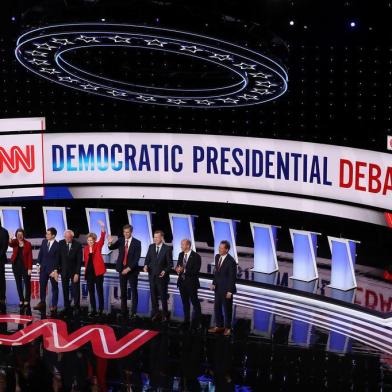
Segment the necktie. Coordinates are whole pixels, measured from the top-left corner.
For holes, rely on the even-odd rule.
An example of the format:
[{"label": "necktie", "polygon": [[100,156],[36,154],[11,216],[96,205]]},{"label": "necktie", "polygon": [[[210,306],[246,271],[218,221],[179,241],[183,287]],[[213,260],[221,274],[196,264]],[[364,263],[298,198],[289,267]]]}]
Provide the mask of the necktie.
[{"label": "necktie", "polygon": [[47,242],[47,248],[49,253],[50,247],[50,241]]},{"label": "necktie", "polygon": [[218,263],[218,272],[220,270],[223,260],[222,256],[221,256]]},{"label": "necktie", "polygon": [[158,256],[160,248],[158,245],[156,248],[156,255]]},{"label": "necktie", "polygon": [[71,245],[71,243],[69,243],[67,244],[68,250],[68,255],[70,253]]},{"label": "necktie", "polygon": [[182,274],[182,279],[185,279],[185,271],[188,259],[188,258],[187,254],[184,254],[183,262],[183,266],[184,270]]},{"label": "necktie", "polygon": [[127,265],[128,248],[128,240],[126,240],[125,243],[124,253],[123,264],[124,266]]}]

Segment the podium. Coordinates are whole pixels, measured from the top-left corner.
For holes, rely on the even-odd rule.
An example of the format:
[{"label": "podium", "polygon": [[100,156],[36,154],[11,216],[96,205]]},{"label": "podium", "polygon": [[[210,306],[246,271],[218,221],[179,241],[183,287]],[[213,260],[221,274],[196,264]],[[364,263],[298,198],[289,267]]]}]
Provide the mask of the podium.
[{"label": "podium", "polygon": [[345,291],[353,289],[357,287],[355,273],[356,247],[360,242],[355,240],[333,237],[328,236],[328,240],[332,255],[331,266],[331,281],[329,287]]},{"label": "podium", "polygon": [[321,234],[314,232],[292,229],[290,229],[290,234],[294,249],[293,254],[293,276],[289,279],[303,280],[301,281],[309,282],[318,278],[318,273],[316,260],[317,250],[317,236]]},{"label": "podium", "polygon": [[251,271],[269,274],[278,270],[277,256],[276,253],[277,232],[278,226],[255,223],[251,222],[250,224],[254,243],[254,267]]}]

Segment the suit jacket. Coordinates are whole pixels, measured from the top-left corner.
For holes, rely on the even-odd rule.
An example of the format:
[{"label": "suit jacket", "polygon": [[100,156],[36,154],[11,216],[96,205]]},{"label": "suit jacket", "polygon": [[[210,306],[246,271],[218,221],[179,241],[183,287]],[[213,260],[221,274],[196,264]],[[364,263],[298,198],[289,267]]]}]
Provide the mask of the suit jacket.
[{"label": "suit jacket", "polygon": [[[181,273],[178,277],[177,284],[178,287],[183,286],[190,288],[199,288],[200,286],[199,278],[199,274],[201,266],[201,256],[197,253],[195,251],[191,250],[186,266],[185,271]],[[184,252],[180,252],[178,259],[177,266],[183,266]]]},{"label": "suit jacket", "polygon": [[116,242],[111,244],[109,247],[110,250],[119,249],[118,256],[116,263],[116,269],[119,273],[128,266],[131,270],[131,273],[139,274],[139,261],[141,254],[141,242],[137,239],[133,237],[128,247],[127,262],[126,266],[123,265],[123,263],[125,252],[125,238],[121,236]]},{"label": "suit jacket", "polygon": [[148,267],[149,275],[152,276],[157,276],[163,271],[165,271],[165,279],[169,280],[169,274],[173,267],[172,253],[172,249],[167,245],[163,243],[161,244],[161,248],[157,257],[156,252],[156,246],[154,243],[149,246],[146,256],[144,265]]},{"label": "suit jacket", "polygon": [[4,228],[0,226],[0,263],[6,263],[7,261],[7,255],[6,255],[8,247],[9,241],[9,236],[8,231]]},{"label": "suit jacket", "polygon": [[[32,246],[30,242],[26,240],[24,240],[23,253],[23,263],[24,267],[28,270],[32,270]],[[11,246],[13,250],[12,253],[11,257],[11,261],[13,264],[16,260],[18,253],[19,246],[19,242],[17,239],[13,239],[13,240],[9,242],[9,246]]]},{"label": "suit jacket", "polygon": [[[104,262],[101,252],[104,244],[106,232],[101,232],[100,239],[94,243],[93,248],[93,268],[94,266],[95,275],[98,276],[102,275],[106,272],[106,268]],[[84,264],[86,268],[88,266],[87,265],[89,257],[89,245],[84,246]]]},{"label": "suit jacket", "polygon": [[234,258],[229,254],[227,254],[219,270],[218,267],[220,256],[218,253],[215,257],[215,269],[214,273],[213,284],[215,287],[215,291],[223,295],[230,291],[232,294],[236,293],[236,284],[235,286],[237,271],[237,264]]},{"label": "suit jacket", "polygon": [[75,274],[81,275],[80,274],[83,256],[82,251],[82,246],[79,242],[74,239],[72,240],[70,249],[68,252],[68,245],[64,239],[59,242],[60,266],[60,271],[63,276],[71,276]]},{"label": "suit jacket", "polygon": [[44,239],[41,245],[38,256],[38,263],[40,266],[41,271],[45,271],[49,273],[53,272],[54,270],[58,270],[60,266],[59,249],[59,243],[55,239],[51,246],[48,252],[48,240]]}]

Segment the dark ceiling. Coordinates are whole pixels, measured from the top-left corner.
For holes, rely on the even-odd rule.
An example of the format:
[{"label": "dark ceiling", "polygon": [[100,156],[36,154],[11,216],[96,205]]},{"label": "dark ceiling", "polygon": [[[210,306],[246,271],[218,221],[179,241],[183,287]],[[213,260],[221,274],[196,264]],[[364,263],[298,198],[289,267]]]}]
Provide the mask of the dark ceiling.
[{"label": "dark ceiling", "polygon": [[[384,151],[386,144],[386,134],[392,134],[392,36],[390,29],[392,1],[336,1],[332,2],[271,0],[265,1],[243,0],[153,1],[87,0],[7,1],[2,0],[0,18],[0,117],[46,116],[49,131],[104,131],[195,132],[269,137],[348,145]],[[25,70],[15,59],[13,51],[17,37],[28,29],[59,23],[82,22],[100,22],[103,18],[106,23],[132,23],[173,28],[200,33],[234,42],[260,51],[275,59],[287,70],[289,77],[289,88],[286,94],[274,101],[256,106],[230,109],[196,109],[147,105],[122,102],[64,88],[39,78]],[[214,69],[202,69],[196,63],[191,73],[189,61],[179,63],[176,55],[165,58],[166,67],[161,66],[163,59],[148,51],[134,52],[107,53],[101,60],[97,51],[72,60],[88,68],[100,64],[101,70],[117,79],[140,80],[144,83],[214,86],[226,75],[217,73]],[[132,73],[136,66],[138,73]]]}]

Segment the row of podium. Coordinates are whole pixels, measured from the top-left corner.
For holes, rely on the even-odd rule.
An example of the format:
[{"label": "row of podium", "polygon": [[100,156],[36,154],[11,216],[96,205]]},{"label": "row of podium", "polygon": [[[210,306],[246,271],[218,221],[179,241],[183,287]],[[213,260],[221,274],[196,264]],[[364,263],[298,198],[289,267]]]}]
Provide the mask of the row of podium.
[{"label": "row of podium", "polygon": [[[328,236],[331,253],[331,275],[330,286],[335,289],[344,290],[349,290],[356,287],[355,269],[356,249],[358,241]],[[293,246],[293,274],[292,279],[308,282],[318,279],[317,256],[317,239],[320,233],[294,229],[289,229]],[[279,270],[276,245],[279,226],[251,222],[250,225],[254,242],[254,271],[266,274],[271,274]],[[195,216],[186,214],[169,213],[169,217],[173,239],[172,244],[174,257],[179,256],[181,239],[187,238],[192,242],[192,249],[196,250],[194,235]],[[145,257],[149,245],[152,241],[152,220],[153,212],[143,211],[127,210],[128,222],[134,226],[134,236],[142,242],[142,252],[141,257]],[[212,217],[210,218],[214,241],[214,250],[217,254],[219,243],[223,240],[228,240],[231,245],[230,254],[238,261],[236,242],[236,220]],[[67,227],[67,207],[44,207],[42,209],[46,228],[55,227],[58,232],[58,239],[62,238],[63,233]],[[23,208],[15,206],[0,207],[0,217],[3,227],[13,232],[18,228],[23,226]],[[107,233],[111,235],[110,220],[110,210],[101,208],[85,208],[86,215],[89,231],[99,233],[100,229],[98,221],[106,222]],[[106,242],[101,253],[110,254]]]}]

